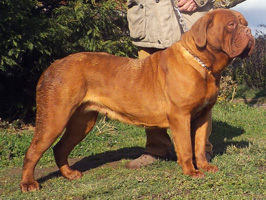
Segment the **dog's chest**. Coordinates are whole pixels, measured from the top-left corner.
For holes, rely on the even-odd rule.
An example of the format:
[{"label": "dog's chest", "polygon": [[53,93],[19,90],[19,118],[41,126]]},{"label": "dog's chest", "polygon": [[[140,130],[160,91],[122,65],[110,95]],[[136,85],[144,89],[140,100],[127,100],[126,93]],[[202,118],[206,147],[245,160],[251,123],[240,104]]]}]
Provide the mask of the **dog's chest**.
[{"label": "dog's chest", "polygon": [[217,87],[215,79],[212,77],[211,76],[209,81],[208,79],[208,82],[206,92],[201,99],[201,100],[197,106],[196,111],[196,113],[202,112],[203,110],[208,109],[208,108],[213,106],[215,103],[217,99],[219,91],[219,87]]},{"label": "dog's chest", "polygon": [[210,106],[213,105],[213,101],[209,100],[211,99],[205,99],[207,100],[203,100],[205,101],[199,105],[196,110],[196,114],[200,113],[201,112],[205,109],[206,109]]}]

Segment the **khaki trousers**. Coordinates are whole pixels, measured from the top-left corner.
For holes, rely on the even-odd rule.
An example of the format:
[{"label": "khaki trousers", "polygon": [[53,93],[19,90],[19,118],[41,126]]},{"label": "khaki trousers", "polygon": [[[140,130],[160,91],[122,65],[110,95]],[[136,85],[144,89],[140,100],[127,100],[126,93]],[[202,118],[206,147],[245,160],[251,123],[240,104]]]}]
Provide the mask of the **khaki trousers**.
[{"label": "khaki trousers", "polygon": [[[171,140],[167,132],[167,129],[159,128],[146,128],[145,130],[147,138],[146,146],[145,148],[145,152],[154,155],[162,157],[167,155],[168,151],[172,148],[172,144]],[[139,49],[138,53],[139,59],[143,59],[161,49],[151,48],[145,48],[139,47]],[[212,121],[211,123],[208,132],[206,142],[206,152],[210,154],[212,157],[213,153],[212,150],[213,149],[213,145],[211,144],[209,140],[209,136],[211,135],[212,127]]]}]

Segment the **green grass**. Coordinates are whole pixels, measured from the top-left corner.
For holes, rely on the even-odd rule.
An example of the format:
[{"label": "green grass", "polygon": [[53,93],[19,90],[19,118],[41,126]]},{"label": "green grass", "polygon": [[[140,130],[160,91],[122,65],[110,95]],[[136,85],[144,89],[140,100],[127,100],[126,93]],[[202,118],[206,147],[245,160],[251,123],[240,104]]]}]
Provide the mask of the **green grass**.
[{"label": "green grass", "polygon": [[240,99],[247,103],[252,104],[266,104],[266,91],[254,88],[253,89],[245,85],[239,85],[236,91],[236,95],[235,97],[236,99]]},{"label": "green grass", "polygon": [[145,145],[146,136],[143,129],[109,120],[101,120],[98,124],[82,143],[78,145],[70,155],[74,168],[84,172],[84,176],[80,180],[69,181],[63,178],[57,171],[51,149],[46,152],[37,167],[35,174],[42,187],[41,191],[22,194],[19,189],[21,170],[24,154],[32,138],[32,131],[26,131],[18,133],[13,129],[0,128],[0,199],[102,199],[198,199],[266,199],[266,110],[262,108],[253,108],[243,104],[234,104],[220,103],[215,106],[213,114],[213,132],[210,139],[214,146],[214,157],[211,163],[218,166],[220,171],[216,173],[206,173],[206,178],[196,179],[183,175],[180,166],[174,161],[158,161],[152,165],[138,170],[130,170],[125,168],[125,164],[128,160],[140,155]]}]

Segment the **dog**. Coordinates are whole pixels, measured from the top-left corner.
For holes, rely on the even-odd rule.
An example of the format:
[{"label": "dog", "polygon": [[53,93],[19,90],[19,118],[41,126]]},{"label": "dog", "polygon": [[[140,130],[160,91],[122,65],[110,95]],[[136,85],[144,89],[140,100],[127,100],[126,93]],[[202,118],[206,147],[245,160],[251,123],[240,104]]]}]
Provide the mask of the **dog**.
[{"label": "dog", "polygon": [[[156,53],[143,60],[115,56],[105,53],[82,52],[70,55],[60,60],[56,60],[42,75],[37,86],[36,102],[37,106],[36,125],[34,136],[25,156],[20,187],[23,192],[39,190],[39,184],[34,178],[34,170],[37,163],[43,154],[66,129],[65,133],[53,149],[56,163],[64,177],[71,180],[82,177],[82,172],[70,169],[67,158],[74,147],[81,142],[94,126],[99,113],[128,124],[150,127],[170,128],[179,163],[182,168],[184,174],[194,177],[204,177],[203,171],[212,172],[218,171],[218,167],[208,163],[205,154],[206,133],[211,121],[211,110],[215,103],[218,95],[221,73],[231,62],[236,57],[243,57],[250,56],[255,46],[255,41],[245,19],[239,12],[225,9],[217,9],[208,13],[197,21],[188,32],[184,33],[180,40],[165,50]],[[196,169],[193,163],[193,156],[196,161]]]}]

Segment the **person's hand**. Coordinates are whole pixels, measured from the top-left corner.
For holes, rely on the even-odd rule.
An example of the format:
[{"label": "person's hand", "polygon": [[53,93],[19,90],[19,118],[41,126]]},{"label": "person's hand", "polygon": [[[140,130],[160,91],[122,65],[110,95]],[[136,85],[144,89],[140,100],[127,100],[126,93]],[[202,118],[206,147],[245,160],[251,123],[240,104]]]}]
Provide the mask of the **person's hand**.
[{"label": "person's hand", "polygon": [[194,1],[195,0],[178,0],[178,4],[177,4],[179,8],[180,11],[183,12],[191,12],[196,10],[198,6],[197,5]]}]

